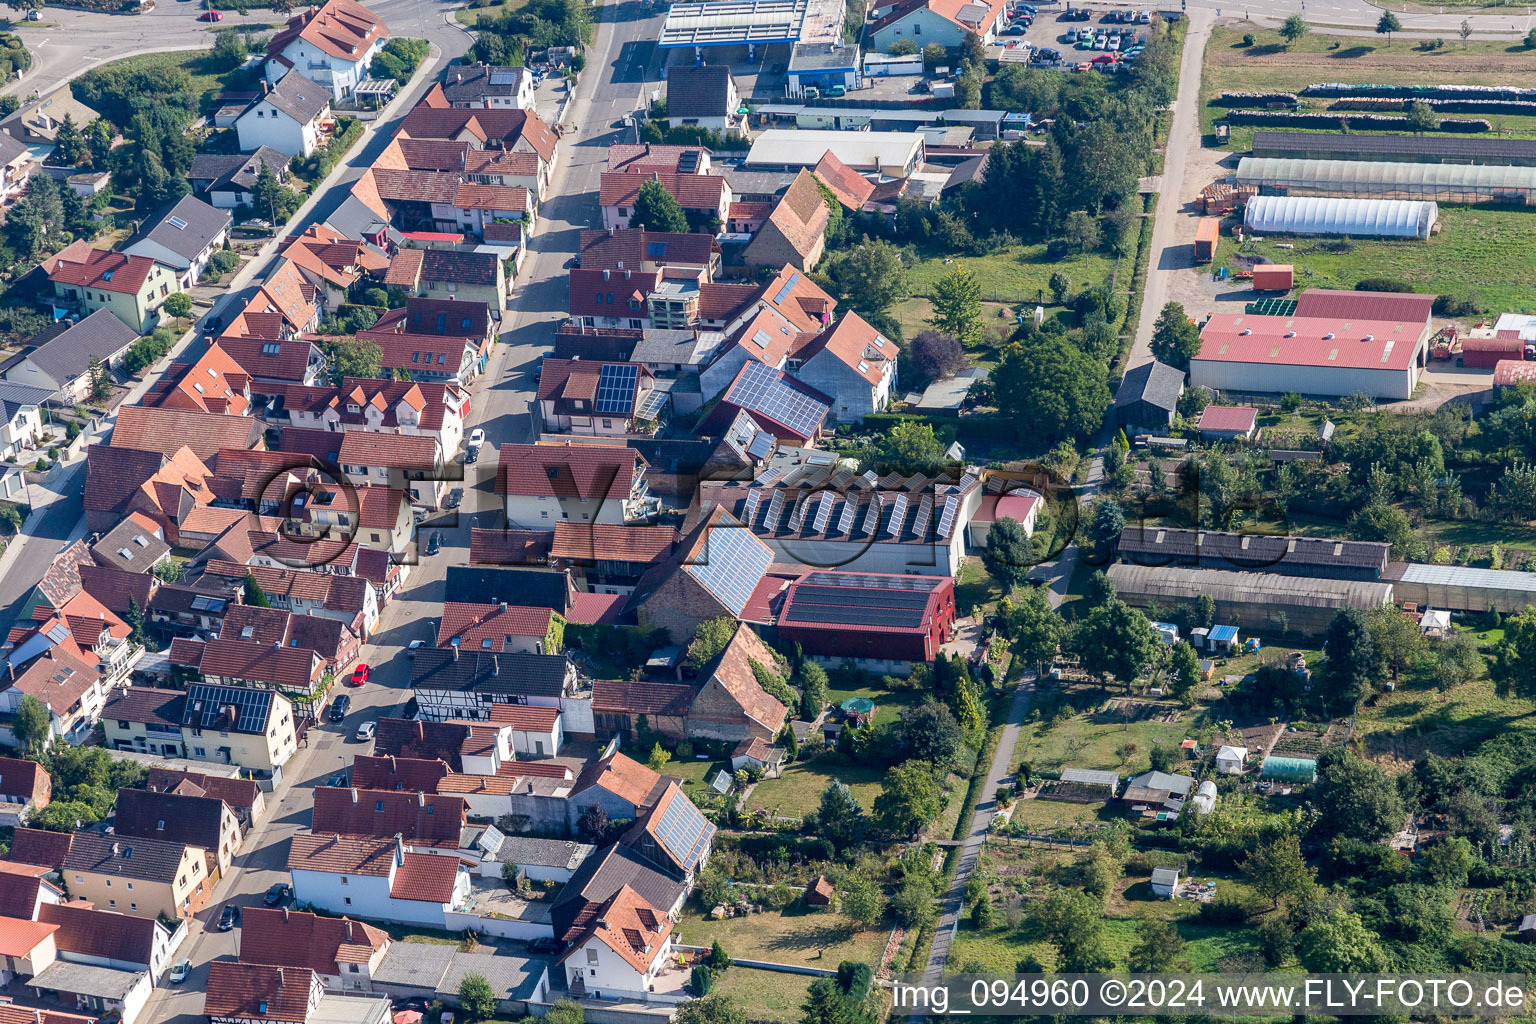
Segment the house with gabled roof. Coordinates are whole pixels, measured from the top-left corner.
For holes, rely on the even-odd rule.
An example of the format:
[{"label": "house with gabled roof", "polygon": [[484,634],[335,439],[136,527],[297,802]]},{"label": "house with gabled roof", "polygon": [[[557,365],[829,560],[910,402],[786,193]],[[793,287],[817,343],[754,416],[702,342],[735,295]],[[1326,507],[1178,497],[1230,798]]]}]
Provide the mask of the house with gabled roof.
[{"label": "house with gabled roof", "polygon": [[588,763],[577,778],[568,799],[568,822],[572,833],[577,830],[581,816],[591,806],[601,806],[611,821],[638,820],[660,797],[670,783],[653,770],[618,751],[615,744],[611,743],[602,756]]},{"label": "house with gabled roof", "polygon": [[172,666],[194,673],[210,685],[273,688],[291,696],[304,697],[314,694],[322,685],[326,671],[326,661],[317,651],[308,648],[282,647],[222,635],[204,642],[186,641],[173,645],[170,655]]},{"label": "house with gabled roof", "polygon": [[381,929],[344,916],[339,918],[292,910],[249,907],[242,913],[240,962],[278,967],[307,969],[314,972],[326,987],[346,991],[372,991],[371,977],[392,944],[388,934]]},{"label": "house with gabled roof", "polygon": [[328,0],[320,6],[307,8],[295,14],[267,44],[264,71],[268,82],[279,85],[291,69],[300,68],[327,90],[331,99],[338,102],[352,96],[357,85],[367,78],[369,65],[390,37],[389,28],[368,8],[351,0]]},{"label": "house with gabled roof", "polygon": [[150,333],[160,320],[159,310],[167,296],[178,289],[177,275],[172,268],[150,257],[94,248],[85,240],[77,240],[41,262],[43,272],[52,284],[57,306],[64,310],[77,312],[84,316],[103,310],[110,312],[137,334]]},{"label": "house with gabled roof", "polygon": [[566,621],[548,607],[446,601],[443,606],[437,634],[437,647],[500,653],[559,654]]},{"label": "house with gabled roof", "polygon": [[603,172],[600,182],[600,203],[603,214],[603,225],[605,229],[646,228],[651,226],[632,222],[635,206],[641,189],[647,182],[655,182],[676,199],[690,221],[690,226],[702,231],[708,229],[710,234],[725,224],[732,199],[731,187],[724,176],[712,174],[688,174],[665,172],[636,173],[612,170]]},{"label": "house with gabled roof", "polygon": [[648,570],[629,596],[626,607],[646,629],[664,629],[673,643],[688,643],[701,623],[720,616],[741,617],[752,594],[774,559],[773,551],[748,530],[741,529],[739,520],[722,509],[714,510],[687,532],[671,556]]},{"label": "house with gabled roof", "polygon": [[281,412],[292,427],[333,432],[359,431],[399,434],[426,434],[435,436],[446,460],[458,451],[464,432],[463,421],[469,410],[469,395],[455,383],[423,382],[346,378],[339,387],[286,387],[279,392]]},{"label": "house with gabled roof", "polygon": [[620,841],[647,860],[691,885],[696,874],[707,862],[716,828],[683,793],[676,781],[671,780],[650,809],[625,832]]},{"label": "house with gabled roof", "polygon": [[948,47],[958,47],[969,34],[978,34],[984,44],[991,44],[995,39],[1001,23],[1005,6],[1002,0],[900,0],[876,8],[877,17],[867,28],[868,47],[885,53],[895,41],[906,39],[916,42],[920,47],[932,43]]},{"label": "house with gabled roof", "polygon": [[588,593],[627,595],[653,563],[671,554],[679,539],[676,529],[669,526],[630,526],[579,523],[566,520],[556,523],[549,555],[581,579]]},{"label": "house with gabled roof", "polygon": [[811,171],[818,182],[830,190],[847,211],[856,213],[861,212],[875,190],[875,184],[846,165],[831,150],[827,151]]},{"label": "house with gabled roof", "polygon": [[143,400],[143,405],[171,409],[179,409],[234,416],[248,416],[252,409],[248,373],[219,345],[211,345],[192,363],[176,362],[155,383]]},{"label": "house with gabled roof", "polygon": [[[267,147],[291,157],[307,158],[327,143],[335,124],[331,109],[334,97],[330,89],[317,83],[296,69],[288,69],[256,100],[234,121],[241,151],[248,152]],[[330,0],[334,4],[348,0]]]},{"label": "house with gabled roof", "polygon": [[472,150],[497,149],[537,153],[543,164],[553,167],[557,156],[556,136],[534,111],[518,109],[472,109],[435,107],[420,103],[403,120],[400,131],[403,137],[414,139],[447,139],[467,142]]},{"label": "house with gabled roof", "polygon": [[480,63],[470,63],[450,67],[442,87],[444,95],[452,107],[470,108],[530,110],[534,108],[534,83],[532,74],[525,66],[499,66]]},{"label": "house with gabled roof", "polygon": [[290,261],[308,282],[323,293],[325,308],[332,309],[347,301],[348,291],[367,274],[381,273],[389,267],[389,259],[382,252],[362,242],[345,236],[323,224],[312,224],[300,234],[284,240],[280,255],[282,259]]},{"label": "house with gabled roof", "polygon": [[607,446],[567,442],[505,445],[499,449],[496,492],[503,496],[508,526],[551,529],[560,520],[624,525],[641,521],[656,507],[645,482],[646,461],[635,451]]},{"label": "house with gabled roof", "polygon": [[379,345],[382,354],[381,370],[407,374],[411,380],[467,384],[483,370],[494,335],[488,308],[484,303],[465,300],[411,298],[404,308],[389,311],[370,328],[357,333],[357,338]]},{"label": "house with gabled roof", "polygon": [[234,813],[242,828],[247,829],[263,815],[265,804],[263,792],[255,780],[206,772],[198,772],[161,765],[150,766],[145,788],[150,792],[179,793],[210,796],[222,800]]},{"label": "house with gabled roof", "polygon": [[495,252],[427,249],[399,249],[394,254],[382,282],[387,286],[403,289],[408,295],[426,298],[453,298],[463,301],[484,302],[498,322],[503,319],[511,287],[505,265]]},{"label": "house with gabled roof", "polygon": [[[194,682],[186,691],[140,687],[120,687],[111,692],[102,715],[106,744],[115,749],[219,763],[270,774],[288,760],[297,748],[293,702],[272,689],[220,686]],[[179,638],[171,643],[172,656],[189,660],[184,652],[187,641]],[[211,787],[206,791],[228,802],[228,794]]]},{"label": "house with gabled roof", "polygon": [[39,905],[36,920],[56,927],[54,939],[59,959],[71,963],[91,964],[122,971],[147,971],[156,978],[169,967],[177,948],[187,937],[187,927],[179,922],[173,929],[159,920],[97,907],[84,900],[65,902],[48,900]]},{"label": "house with gabled roof", "polygon": [[292,878],[295,902],[338,915],[355,915],[367,919],[445,928],[447,914],[466,909],[470,898],[470,876],[458,857],[408,851],[400,838],[352,838],[311,832],[295,835],[290,842],[287,866]]},{"label": "house with gabled roof", "polygon": [[680,1002],[688,996],[683,978],[671,977],[668,984],[658,985],[658,976],[668,971],[677,977],[688,972],[671,962],[673,920],[664,912],[653,906],[626,884],[596,908],[591,923],[572,938],[570,947],[560,957],[572,998],[627,998],[648,1001],[657,998]]},{"label": "house with gabled roof", "polygon": [[51,801],[52,778],[43,766],[34,761],[0,756],[0,824],[15,826],[21,824],[28,814],[46,808]]},{"label": "house with gabled roof", "polygon": [[741,134],[745,127],[745,115],[739,112],[742,102],[728,64],[682,64],[666,68],[668,118],[675,124],[692,125],[724,135]]},{"label": "house with gabled roof", "polygon": [[99,909],[115,910],[134,916],[153,919],[163,914],[169,919],[188,918],[198,913],[211,897],[212,889],[207,870],[208,854],[204,849],[179,842],[77,831],[61,869],[72,897],[87,899]]},{"label": "house with gabled roof", "polygon": [[780,267],[787,264],[804,271],[813,270],[820,260],[825,247],[825,230],[830,218],[830,211],[813,175],[802,168],[787,191],[776,202],[767,218],[744,250],[743,259],[751,267]]},{"label": "house with gabled roof", "polygon": [[[316,973],[307,969],[275,967],[237,961],[214,961],[209,966],[209,974],[205,984],[204,1013],[211,1024],[307,1024],[318,1009],[324,994],[324,987]],[[382,1009],[387,1016],[386,1003]]]},{"label": "house with gabled roof", "polygon": [[647,368],[635,363],[544,358],[541,362],[539,383],[536,395],[540,429],[546,432],[603,435],[620,435],[635,432],[643,422],[655,422],[662,417],[661,401],[653,404],[649,401],[655,390],[655,377]]},{"label": "house with gabled roof", "polygon": [[177,290],[186,291],[200,279],[213,253],[226,242],[232,217],[226,210],[220,210],[192,196],[184,196],[171,206],[145,222],[137,234],[124,245],[123,253],[151,258],[173,269],[175,273]]},{"label": "house with gabled roof", "polygon": [[144,838],[186,843],[203,849],[208,855],[207,871],[214,884],[227,871],[241,840],[241,828],[233,810],[219,798],[189,793],[160,793],[137,789],[120,789],[114,811],[114,833],[120,836]]},{"label": "house with gabled roof", "polygon": [[255,206],[254,187],[263,167],[269,169],[280,182],[286,182],[289,168],[289,157],[269,147],[263,146],[248,154],[197,154],[188,175],[194,191],[206,197],[207,202],[217,209],[228,210],[242,205]]},{"label": "house with gabled roof", "polygon": [[699,233],[674,233],[630,228],[617,230],[595,229],[582,231],[579,244],[582,268],[592,270],[633,270],[652,272],[668,267],[685,267],[702,273],[701,281],[711,281],[720,263],[721,250],[718,242],[711,236]]},{"label": "house with gabled roof", "polygon": [[884,411],[896,386],[899,349],[895,341],[886,337],[851,310],[830,326],[798,343],[787,358],[786,367],[798,379],[831,398],[830,414],[835,422],[862,422],[864,416]]},{"label": "house with gabled roof", "polygon": [[313,829],[316,833],[375,838],[402,837],[408,849],[458,849],[461,829],[466,819],[465,801],[460,796],[320,786],[314,790]]}]

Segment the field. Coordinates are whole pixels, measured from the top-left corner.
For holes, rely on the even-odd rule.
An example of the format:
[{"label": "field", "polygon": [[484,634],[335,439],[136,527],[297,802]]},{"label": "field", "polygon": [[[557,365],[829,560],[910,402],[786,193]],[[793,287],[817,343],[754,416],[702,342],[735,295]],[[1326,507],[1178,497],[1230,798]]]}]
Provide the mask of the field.
[{"label": "field", "polygon": [[[1384,84],[1522,84],[1529,71],[1531,54],[1522,43],[1468,42],[1449,37],[1441,50],[1421,50],[1419,40],[1397,38],[1388,46],[1385,37],[1333,36],[1313,33],[1287,48],[1278,32],[1247,25],[1215,27],[1207,47],[1202,82],[1201,130],[1210,137],[1214,124],[1227,108],[1214,104],[1223,91],[1263,90],[1297,92],[1308,85],[1323,82],[1354,82]],[[1536,116],[1501,116],[1494,126],[1513,134],[1536,134]],[[1251,148],[1252,126],[1233,126],[1230,150],[1245,153]],[[1243,36],[1252,33],[1255,45],[1245,46]]]},{"label": "field", "polygon": [[[230,71],[217,66],[210,50],[185,50],[135,56],[101,65],[96,70],[107,68],[136,70],[178,67],[187,71],[192,77],[192,91],[200,97],[200,106],[204,113],[211,112],[213,97],[227,89],[238,89],[249,86],[253,80],[252,73],[238,69]],[[243,22],[219,27],[232,27],[243,30],[247,27]]]},{"label": "field", "polygon": [[1381,694],[1374,704],[1361,709],[1355,733],[1369,756],[1396,761],[1403,768],[1425,751],[1449,757],[1468,750],[1503,730],[1514,728],[1529,729],[1536,725],[1528,700],[1498,697],[1489,679],[1471,681],[1444,695],[1432,686],[1400,685],[1395,692]]},{"label": "field", "polygon": [[[1296,288],[1353,288],[1362,278],[1381,277],[1404,281],[1420,292],[1475,294],[1484,310],[1536,312],[1536,295],[1527,284],[1536,274],[1536,209],[1489,206],[1452,206],[1440,204],[1440,233],[1426,241],[1394,239],[1356,239],[1350,252],[1326,252],[1317,239],[1266,235],[1262,243],[1246,243],[1242,253],[1262,256],[1270,262],[1291,263],[1297,267]],[[1253,264],[1236,258],[1235,246],[1218,251],[1219,263],[1235,270]],[[1294,244],[1294,249],[1278,249],[1279,244]]]},{"label": "field", "polygon": [[500,2],[490,2],[474,6],[462,7],[455,11],[454,17],[459,23],[472,28],[478,24],[478,16],[483,15],[491,17],[497,17],[503,14],[510,14],[520,10],[526,5],[526,0],[500,0]]},{"label": "field", "polygon": [[703,919],[692,904],[686,907],[678,928],[682,943],[706,947],[716,940],[733,957],[804,966],[835,968],[839,962],[850,959],[873,965],[877,964],[889,935],[890,928],[882,926],[866,931],[852,931],[842,917],[828,910],[808,910],[797,902],[781,912],[769,910],[764,913],[713,921]]},{"label": "field", "polygon": [[[1176,744],[1190,736],[1195,713],[1181,710],[1177,722],[1161,722],[1153,718],[1127,721],[1097,714],[1077,715],[1049,729],[1037,721],[1026,726],[1016,749],[1014,766],[1025,760],[1037,771],[1054,772],[1064,766],[1101,770],[1143,769],[1151,747],[1157,744]],[[1128,743],[1136,748],[1127,760],[1117,750]],[[1052,802],[1053,807],[1069,808],[1075,805]],[[1176,706],[1158,704],[1159,708],[1178,710]]]},{"label": "field", "polygon": [[752,1020],[777,1021],[794,1024],[802,1018],[802,1010],[813,976],[754,969],[737,965],[732,967],[717,979],[712,991],[726,994],[737,999]]}]

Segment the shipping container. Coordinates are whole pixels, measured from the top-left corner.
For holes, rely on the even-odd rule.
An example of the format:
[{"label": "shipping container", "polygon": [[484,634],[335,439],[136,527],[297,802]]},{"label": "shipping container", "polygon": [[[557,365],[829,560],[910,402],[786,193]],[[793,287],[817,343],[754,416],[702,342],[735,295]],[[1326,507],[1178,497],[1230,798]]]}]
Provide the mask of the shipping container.
[{"label": "shipping container", "polygon": [[1290,291],[1294,283],[1293,265],[1266,264],[1254,266],[1252,281],[1254,290],[1265,291]]},{"label": "shipping container", "polygon": [[1214,260],[1218,244],[1220,220],[1213,218],[1202,218],[1198,226],[1195,244],[1195,259],[1197,263],[1209,263]]}]

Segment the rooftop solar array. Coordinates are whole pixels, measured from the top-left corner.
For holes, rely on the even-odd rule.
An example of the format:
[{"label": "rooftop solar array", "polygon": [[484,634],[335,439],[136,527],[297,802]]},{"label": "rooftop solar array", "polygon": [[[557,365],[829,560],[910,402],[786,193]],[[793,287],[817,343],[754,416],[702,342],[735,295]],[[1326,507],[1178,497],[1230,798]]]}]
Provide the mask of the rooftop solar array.
[{"label": "rooftop solar array", "polygon": [[[721,526],[709,531],[706,543],[697,562],[682,567],[718,600],[733,616],[740,617],[750,596],[773,560],[772,551],[747,529]],[[781,497],[776,493],[775,502]]]},{"label": "rooftop solar array", "polygon": [[800,273],[794,271],[775,295],[772,301],[774,305],[781,305],[792,292],[795,286],[800,280]]},{"label": "rooftop solar array", "polygon": [[883,502],[877,494],[872,499],[866,512],[861,531],[865,535],[873,537],[878,533]]},{"label": "rooftop solar array", "polygon": [[893,510],[890,518],[886,526],[886,531],[889,537],[897,537],[901,535],[908,510],[908,495],[903,491],[897,495],[893,505]]},{"label": "rooftop solar array", "polygon": [[1494,164],[1536,165],[1536,140],[1525,139],[1443,138],[1414,135],[1335,134],[1311,132],[1256,131],[1252,148],[1254,156],[1360,159],[1393,159],[1420,162],[1438,162],[1446,159]]},{"label": "rooftop solar array", "polygon": [[885,578],[853,574],[856,581],[874,582],[873,586],[823,586],[810,581],[827,577],[831,574],[812,574],[792,590],[780,620],[807,624],[881,626],[897,628],[913,628],[921,626],[932,589],[911,590],[881,586]]},{"label": "rooftop solar array", "polygon": [[670,802],[653,829],[653,834],[684,869],[690,871],[696,866],[705,846],[705,840],[712,827],[693,804],[679,793]]},{"label": "rooftop solar array", "polygon": [[915,536],[924,537],[931,522],[934,503],[933,497],[925,494],[921,499],[916,517],[913,522],[912,531]]},{"label": "rooftop solar array", "polygon": [[800,495],[795,499],[789,521],[789,528],[791,532],[798,532],[801,528],[807,500],[804,495]]},{"label": "rooftop solar array", "polygon": [[844,502],[838,524],[837,531],[844,535],[851,535],[853,530],[858,509],[857,501],[848,497]]},{"label": "rooftop solar array", "polygon": [[960,507],[960,495],[951,493],[945,500],[938,527],[938,537],[943,538],[948,538],[953,530],[954,523]]},{"label": "rooftop solar array", "polygon": [[800,437],[813,437],[826,418],[830,410],[828,405],[804,393],[787,383],[783,373],[762,363],[748,362],[726,393],[725,401],[750,412],[757,413],[780,424]]},{"label": "rooftop solar array", "polygon": [[749,526],[753,525],[761,504],[763,493],[760,489],[754,489],[748,493],[744,508],[745,523]]},{"label": "rooftop solar array", "polygon": [[596,412],[600,414],[627,414],[632,408],[638,367],[632,364],[607,364],[602,367],[600,372],[596,402]]},{"label": "rooftop solar array", "polygon": [[735,45],[750,43],[791,42],[799,37],[808,6],[807,0],[707,0],[701,3],[679,3],[671,6],[658,43],[663,48],[684,46]]},{"label": "rooftop solar array", "polygon": [[772,451],[774,439],[772,435],[766,431],[759,431],[753,438],[747,448],[747,453],[750,457],[759,459],[764,458]]},{"label": "rooftop solar array", "polygon": [[237,711],[234,731],[248,733],[261,733],[265,731],[273,696],[271,691],[262,689],[194,684],[188,688],[184,724],[202,728],[212,728],[219,720],[225,707],[233,705]]},{"label": "rooftop solar array", "polygon": [[835,496],[830,492],[822,492],[818,499],[817,511],[813,525],[813,531],[818,534],[826,531],[836,500]]},{"label": "rooftop solar array", "polygon": [[511,85],[516,84],[519,76],[519,72],[497,71],[492,71],[489,76],[489,84],[494,85]]},{"label": "rooftop solar array", "polygon": [[636,412],[636,417],[641,420],[654,420],[659,416],[666,404],[669,394],[660,390],[653,390],[647,393]]},{"label": "rooftop solar array", "polygon": [[771,530],[777,530],[781,522],[785,501],[785,491],[781,489],[776,489],[773,494],[763,526]]}]

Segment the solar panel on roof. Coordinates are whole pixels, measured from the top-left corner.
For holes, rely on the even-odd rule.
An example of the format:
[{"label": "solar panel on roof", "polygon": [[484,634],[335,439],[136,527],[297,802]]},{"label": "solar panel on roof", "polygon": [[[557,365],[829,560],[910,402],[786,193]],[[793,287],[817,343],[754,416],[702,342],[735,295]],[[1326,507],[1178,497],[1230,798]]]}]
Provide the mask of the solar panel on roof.
[{"label": "solar panel on roof", "polygon": [[797,272],[793,272],[786,282],[776,294],[772,301],[775,306],[782,304],[792,292],[795,286],[799,282],[801,275]]},{"label": "solar panel on roof", "polygon": [[830,412],[828,405],[814,399],[788,384],[782,373],[762,363],[751,362],[746,365],[725,396],[725,400],[743,409],[763,415],[802,437],[812,437]]},{"label": "solar panel on roof", "polygon": [[785,490],[775,488],[763,526],[768,530],[777,531],[781,522],[785,499]]},{"label": "solar panel on roof", "polygon": [[517,81],[518,73],[514,72],[492,72],[489,76],[489,84],[494,85],[514,85]]},{"label": "solar panel on roof", "polygon": [[773,435],[765,431],[759,431],[753,438],[746,449],[749,457],[760,459],[765,458],[772,451],[774,439]]},{"label": "solar panel on roof", "polygon": [[917,514],[912,527],[913,534],[921,539],[925,537],[932,518],[932,513],[935,501],[931,495],[924,495],[920,502]]},{"label": "solar panel on roof", "polygon": [[795,500],[789,520],[789,528],[791,532],[799,532],[802,525],[807,499],[803,494]]},{"label": "solar panel on roof", "polygon": [[648,242],[646,245],[646,255],[648,259],[664,259],[667,247],[665,242]]},{"label": "solar panel on roof", "polygon": [[870,502],[863,521],[861,532],[870,537],[875,537],[878,533],[882,508],[882,500],[877,493]]},{"label": "solar panel on roof", "polygon": [[173,216],[168,218],[168,224],[172,227],[179,230],[184,229],[188,226],[188,222],[179,216]]},{"label": "solar panel on roof", "polygon": [[638,367],[632,364],[609,364],[603,366],[600,372],[596,402],[596,412],[600,414],[624,414],[631,411]]},{"label": "solar panel on roof", "polygon": [[687,870],[691,870],[696,864],[703,848],[702,840],[710,824],[689,801],[679,795],[671,801],[654,830],[655,835],[676,861]]},{"label": "solar panel on roof", "polygon": [[824,533],[829,522],[835,501],[834,495],[830,492],[822,492],[818,499],[818,506],[812,530],[816,533]]},{"label": "solar panel on roof", "polygon": [[[913,628],[922,624],[930,594],[930,590],[903,590],[884,586],[884,578],[850,574],[853,579],[837,581],[849,585],[819,586],[803,582],[795,588],[782,614],[782,620],[811,624],[884,626],[899,628]],[[879,581],[873,586],[858,585],[862,581]],[[828,578],[830,574],[813,574],[809,579],[817,577]]]},{"label": "solar panel on roof", "polygon": [[749,492],[745,502],[744,513],[746,525],[751,526],[760,508],[762,497],[762,492],[755,489]]},{"label": "solar panel on roof", "polygon": [[947,539],[950,535],[959,509],[960,501],[959,495],[951,494],[945,500],[938,527],[938,536],[943,539]]},{"label": "solar panel on roof", "polygon": [[200,713],[199,727],[211,727],[218,721],[226,707],[233,706],[235,710],[234,731],[256,733],[265,731],[272,700],[272,691],[251,688],[215,686],[204,684],[194,684],[188,687],[186,702],[189,718]]},{"label": "solar panel on roof", "polygon": [[780,479],[785,475],[784,469],[778,467],[774,467],[765,470],[755,479],[754,483],[761,486],[767,486],[774,483]]},{"label": "solar panel on roof", "polygon": [[851,535],[853,528],[859,504],[854,500],[849,498],[844,500],[842,511],[839,520],[837,529],[839,533],[846,536]]},{"label": "solar panel on roof", "polygon": [[772,552],[747,529],[733,528],[716,528],[710,531],[699,562],[684,566],[685,570],[707,590],[734,616],[740,616],[753,591],[772,562]]},{"label": "solar panel on roof", "polygon": [[903,531],[903,527],[908,511],[908,495],[903,491],[897,495],[893,505],[893,511],[886,528],[887,535],[894,538],[900,537]]}]

